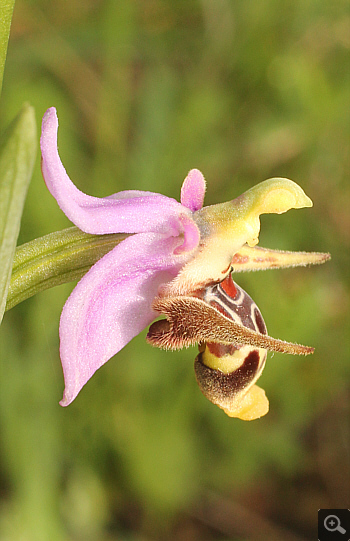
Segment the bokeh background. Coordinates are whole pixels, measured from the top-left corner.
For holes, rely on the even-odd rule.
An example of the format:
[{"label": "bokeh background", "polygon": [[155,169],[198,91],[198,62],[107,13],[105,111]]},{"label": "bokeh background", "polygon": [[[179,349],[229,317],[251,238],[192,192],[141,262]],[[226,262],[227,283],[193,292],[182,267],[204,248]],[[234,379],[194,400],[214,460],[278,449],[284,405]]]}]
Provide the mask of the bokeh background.
[{"label": "bokeh background", "polygon": [[[349,76],[350,12],[347,0],[22,0],[16,1],[0,110],[2,130],[27,100],[35,107],[38,124],[49,105],[57,108],[60,122],[59,143],[62,159],[73,181],[88,194],[101,196],[127,189],[151,190],[178,198],[181,183],[190,168],[201,168],[208,182],[206,205],[232,199],[256,183],[273,176],[286,176],[298,182],[315,203],[313,208],[262,217],[260,245],[277,249],[330,251],[333,260],[320,267],[238,275],[237,281],[258,302],[272,336],[315,346],[316,353],[306,359],[271,353],[260,382],[270,400],[270,414],[252,423],[229,418],[201,395],[192,372],[196,348],[176,353],[158,351],[145,344],[143,332],[94,376],[70,407],[58,406],[64,388],[58,352],[58,325],[61,308],[74,283],[41,293],[6,313],[0,334],[0,541],[149,541],[156,540],[203,541],[303,541],[317,539],[317,509],[349,507],[349,199]],[[43,183],[38,159],[23,216],[20,243],[70,225]]]}]

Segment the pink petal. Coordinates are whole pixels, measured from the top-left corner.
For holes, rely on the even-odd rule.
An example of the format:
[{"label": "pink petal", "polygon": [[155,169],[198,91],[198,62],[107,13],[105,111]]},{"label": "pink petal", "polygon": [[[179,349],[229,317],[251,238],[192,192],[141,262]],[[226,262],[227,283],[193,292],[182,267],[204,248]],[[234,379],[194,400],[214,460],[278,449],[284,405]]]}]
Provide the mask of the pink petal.
[{"label": "pink petal", "polygon": [[174,252],[181,239],[152,233],[142,233],[128,238],[97,262],[81,280],[73,291],[63,308],[60,326],[60,336],[61,342],[60,351],[65,381],[65,391],[61,405],[65,406],[72,402],[81,389],[99,367],[105,363],[153,320],[157,314],[152,310],[151,305],[160,285],[173,279],[189,256],[173,256]]},{"label": "pink petal", "polygon": [[188,174],[183,183],[181,190],[181,204],[189,209],[194,212],[202,208],[204,201],[206,186],[205,180],[201,172],[197,169],[192,169]]},{"label": "pink petal", "polygon": [[55,108],[49,108],[43,117],[41,141],[42,161],[42,170],[44,179],[49,190],[57,201],[60,207],[70,220],[83,231],[94,234],[102,234],[122,232],[127,233],[134,233],[151,231],[176,235],[182,231],[178,218],[182,215],[190,215],[188,210],[174,199],[150,192],[128,191],[104,198],[99,198],[86,195],[75,187],[68,176],[61,162],[57,148],[57,139],[58,121]]}]

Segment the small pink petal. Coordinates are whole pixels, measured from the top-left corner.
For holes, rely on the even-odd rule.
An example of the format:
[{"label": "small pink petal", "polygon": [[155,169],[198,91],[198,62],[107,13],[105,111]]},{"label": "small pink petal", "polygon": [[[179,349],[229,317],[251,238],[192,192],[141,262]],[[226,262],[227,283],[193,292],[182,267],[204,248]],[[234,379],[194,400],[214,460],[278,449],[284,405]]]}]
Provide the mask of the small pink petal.
[{"label": "small pink petal", "polygon": [[194,212],[202,208],[204,201],[206,186],[205,180],[201,172],[197,169],[193,169],[189,171],[189,172],[183,183],[181,190],[181,204],[188,208],[193,212]]},{"label": "small pink petal", "polygon": [[65,381],[65,390],[61,405],[66,406],[71,403],[85,384],[95,372],[153,320],[157,315],[151,308],[152,302],[158,291],[159,286],[172,280],[189,257],[173,256],[174,252],[181,239],[153,233],[141,233],[128,238],[99,260],[80,281],[68,299],[62,311],[60,327],[60,352]]},{"label": "small pink petal", "polygon": [[42,163],[42,173],[48,189],[57,201],[60,207],[69,219],[78,227],[87,233],[98,234],[116,233],[120,232],[133,233],[152,231],[176,236],[182,230],[178,219],[179,215],[186,213],[190,214],[188,210],[174,199],[150,192],[132,191],[121,192],[105,198],[100,198],[89,196],[77,189],[68,176],[58,154],[57,145],[57,139],[58,121],[55,108],[49,108],[43,117],[41,141]]}]

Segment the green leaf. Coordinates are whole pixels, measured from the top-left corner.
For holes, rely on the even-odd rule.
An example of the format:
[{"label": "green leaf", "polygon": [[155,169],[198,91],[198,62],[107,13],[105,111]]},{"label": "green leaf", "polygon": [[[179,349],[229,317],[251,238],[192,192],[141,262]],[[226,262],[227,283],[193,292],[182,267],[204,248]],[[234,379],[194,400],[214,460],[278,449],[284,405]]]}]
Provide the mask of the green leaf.
[{"label": "green leaf", "polygon": [[0,147],[0,322],[1,322],[5,308],[13,261],[23,208],[28,187],[31,177],[35,160],[37,144],[36,139],[36,127],[34,109],[28,105],[24,105],[23,109],[11,124],[5,134]]},{"label": "green leaf", "polygon": [[11,23],[14,5],[14,0],[0,0],[0,95],[1,93],[2,83],[8,43]]}]

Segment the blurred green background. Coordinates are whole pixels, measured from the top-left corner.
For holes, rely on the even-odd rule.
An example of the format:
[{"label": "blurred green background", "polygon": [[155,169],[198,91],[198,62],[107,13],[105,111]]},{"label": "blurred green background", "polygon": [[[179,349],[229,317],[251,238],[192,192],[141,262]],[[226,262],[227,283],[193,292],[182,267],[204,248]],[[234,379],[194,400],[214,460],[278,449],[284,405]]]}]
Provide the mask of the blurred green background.
[{"label": "blurred green background", "polygon": [[[195,541],[234,540],[310,541],[317,538],[317,509],[349,507],[349,201],[349,76],[350,12],[347,0],[20,0],[16,1],[0,109],[2,130],[27,100],[36,108],[38,126],[47,107],[56,106],[60,122],[59,141],[61,157],[73,181],[88,194],[103,196],[125,189],[151,190],[178,198],[181,184],[190,167],[201,168],[208,182],[206,205],[232,199],[256,183],[273,176],[287,176],[300,184],[315,203],[313,208],[262,217],[260,245],[277,249],[331,251],[333,260],[320,267],[238,275],[236,280],[257,301],[272,336],[315,346],[315,355],[303,359],[271,353],[260,381],[270,401],[270,414],[252,423],[229,418],[201,395],[192,372],[196,349],[169,354],[147,346],[142,333],[95,375],[70,407],[58,406],[64,388],[58,352],[58,327],[61,308],[74,284],[46,291],[7,312],[1,329],[0,428],[0,541],[140,541],[163,540]],[[43,183],[39,155],[23,216],[20,243],[70,225]]]}]

